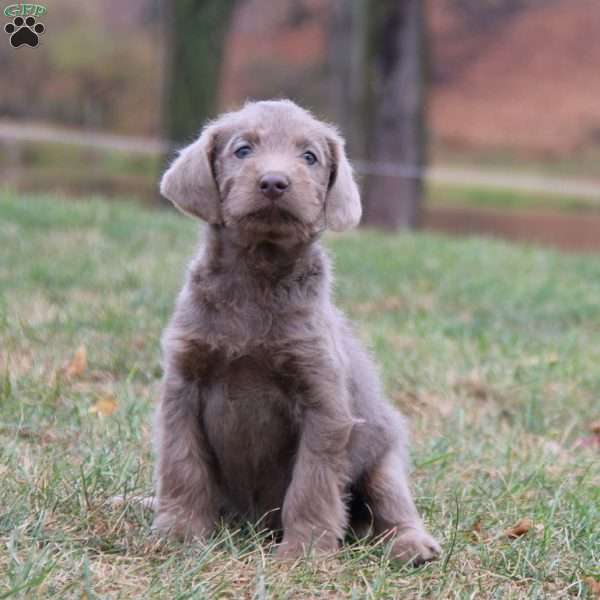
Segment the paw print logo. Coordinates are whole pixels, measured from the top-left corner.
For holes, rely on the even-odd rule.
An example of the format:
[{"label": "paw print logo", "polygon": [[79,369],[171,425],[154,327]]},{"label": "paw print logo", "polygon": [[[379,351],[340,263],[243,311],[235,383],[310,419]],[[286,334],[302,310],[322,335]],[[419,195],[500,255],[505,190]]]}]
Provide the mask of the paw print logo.
[{"label": "paw print logo", "polygon": [[16,16],[11,23],[5,24],[5,32],[10,35],[10,42],[12,46],[16,48],[23,45],[27,45],[31,47],[36,47],[39,43],[39,35],[43,34],[45,30],[45,26],[41,23],[37,22],[33,16],[29,16],[24,19],[20,16]]}]

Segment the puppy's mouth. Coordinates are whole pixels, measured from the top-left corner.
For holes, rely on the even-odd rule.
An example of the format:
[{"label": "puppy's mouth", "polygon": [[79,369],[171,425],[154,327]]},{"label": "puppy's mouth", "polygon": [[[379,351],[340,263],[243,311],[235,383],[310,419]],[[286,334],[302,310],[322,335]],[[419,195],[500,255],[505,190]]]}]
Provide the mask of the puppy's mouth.
[{"label": "puppy's mouth", "polygon": [[272,204],[274,205],[262,207],[249,213],[243,217],[243,220],[250,221],[256,221],[268,225],[276,226],[286,224],[301,224],[301,221],[290,211],[280,205]]},{"label": "puppy's mouth", "polygon": [[302,240],[310,236],[305,223],[290,211],[281,206],[275,205],[265,206],[250,212],[237,220],[237,224],[243,236],[256,240],[263,240],[279,244]]}]

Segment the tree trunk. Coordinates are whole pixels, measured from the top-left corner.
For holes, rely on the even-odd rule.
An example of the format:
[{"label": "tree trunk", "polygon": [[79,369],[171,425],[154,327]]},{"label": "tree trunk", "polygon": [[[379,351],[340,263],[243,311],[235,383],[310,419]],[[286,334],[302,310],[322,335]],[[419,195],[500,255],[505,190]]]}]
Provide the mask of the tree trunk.
[{"label": "tree trunk", "polygon": [[328,38],[330,95],[332,110],[336,123],[340,128],[345,138],[350,156],[364,157],[366,153],[364,130],[366,126],[364,107],[367,89],[365,85],[366,10],[369,4],[363,0],[333,0],[330,10]]},{"label": "tree trunk", "polygon": [[[424,117],[424,11],[422,0],[336,0],[333,5],[330,36],[332,41],[331,59],[334,111],[349,140],[350,153],[356,159],[366,159],[368,168],[362,180],[364,213],[362,224],[388,229],[412,228],[418,226],[422,192],[422,180],[420,172],[425,160]],[[362,55],[357,58],[357,48]]]},{"label": "tree trunk", "polygon": [[376,164],[402,166],[405,175],[369,175],[366,184],[364,224],[390,229],[413,228],[419,224],[422,189],[420,170],[424,163],[424,73],[423,56],[424,36],[422,0],[378,0],[373,6],[369,44],[373,81],[369,113],[372,119],[367,142],[369,161]]},{"label": "tree trunk", "polygon": [[214,117],[218,109],[217,105],[221,62],[225,38],[235,0],[169,0],[165,5],[165,18],[167,30],[167,47],[164,110],[164,132],[167,139],[179,144],[189,140],[196,134],[207,119]]}]

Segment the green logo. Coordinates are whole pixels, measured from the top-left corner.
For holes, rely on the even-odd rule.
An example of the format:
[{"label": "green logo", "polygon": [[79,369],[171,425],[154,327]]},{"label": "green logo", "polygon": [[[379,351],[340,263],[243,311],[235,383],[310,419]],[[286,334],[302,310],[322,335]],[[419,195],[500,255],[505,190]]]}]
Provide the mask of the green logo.
[{"label": "green logo", "polygon": [[4,15],[12,19],[12,22],[6,23],[3,30],[9,35],[10,44],[15,48],[23,46],[28,46],[33,48],[37,47],[40,41],[40,35],[44,34],[46,30],[45,25],[39,21],[39,17],[45,15],[47,11],[46,6],[35,4],[14,4],[4,8]]},{"label": "green logo", "polygon": [[19,16],[24,17],[28,16],[41,17],[47,13],[47,9],[45,6],[36,4],[14,4],[7,6],[4,10],[4,15],[8,17],[15,17]]}]

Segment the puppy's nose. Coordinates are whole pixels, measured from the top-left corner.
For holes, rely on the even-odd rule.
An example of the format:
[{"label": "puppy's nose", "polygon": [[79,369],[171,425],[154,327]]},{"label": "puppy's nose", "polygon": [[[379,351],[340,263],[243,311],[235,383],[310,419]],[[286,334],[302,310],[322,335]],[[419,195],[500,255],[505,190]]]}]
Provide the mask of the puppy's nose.
[{"label": "puppy's nose", "polygon": [[266,173],[259,179],[259,189],[269,199],[274,200],[283,194],[290,185],[289,179],[284,175],[280,173]]}]

